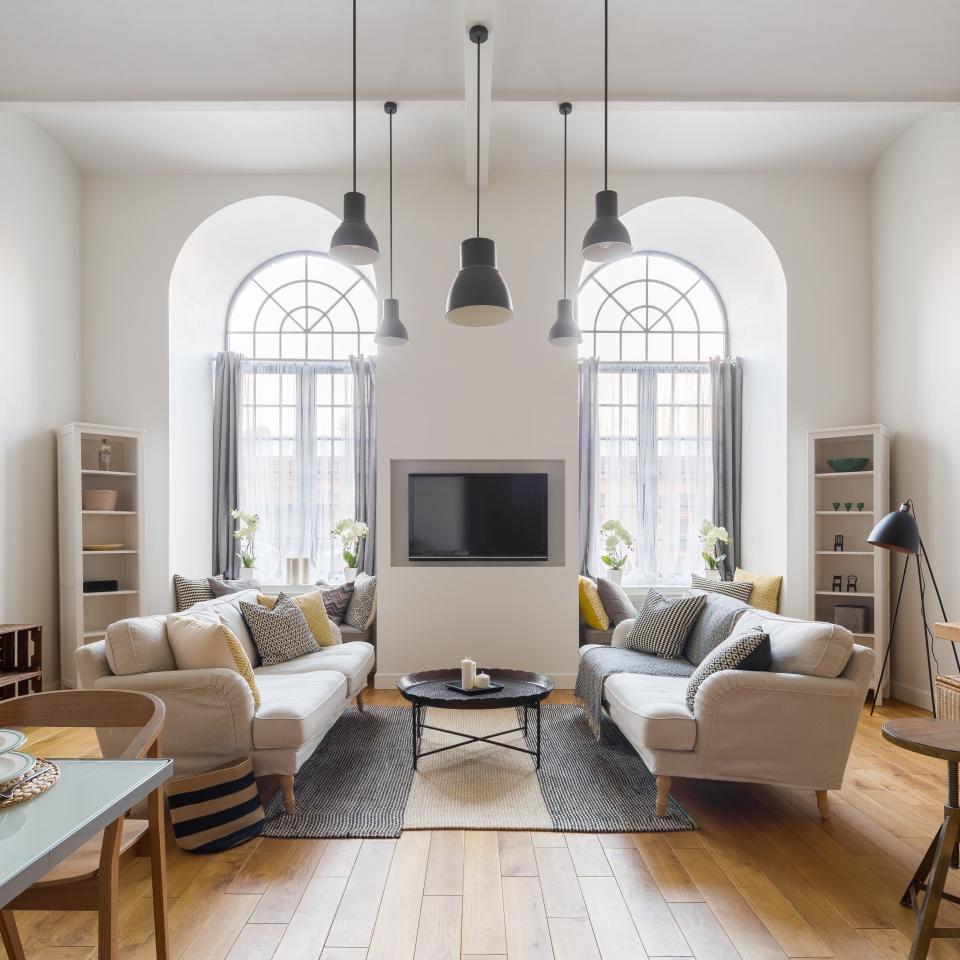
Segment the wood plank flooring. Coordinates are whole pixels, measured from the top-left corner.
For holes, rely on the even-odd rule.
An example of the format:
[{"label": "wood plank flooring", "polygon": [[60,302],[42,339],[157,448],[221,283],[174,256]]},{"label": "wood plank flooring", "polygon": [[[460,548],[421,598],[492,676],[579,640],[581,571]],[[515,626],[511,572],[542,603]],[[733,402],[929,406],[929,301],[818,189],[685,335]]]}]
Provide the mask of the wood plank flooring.
[{"label": "wood plank flooring", "polygon": [[[893,703],[861,719],[843,790],[832,795],[833,820],[820,821],[812,793],[714,782],[675,781],[674,794],[701,826],[696,833],[611,835],[462,831],[407,832],[398,840],[257,840],[216,857],[170,852],[170,924],[173,956],[185,960],[626,960],[691,957],[701,960],[770,960],[826,958],[889,960],[906,957],[912,932],[912,915],[898,904],[900,894],[941,819],[946,765],[893,747],[879,734],[883,718],[924,714],[908,705]],[[96,955],[93,914],[19,913],[18,918],[28,960],[90,960]],[[154,957],[149,875],[145,859],[126,866],[121,881],[121,957],[145,960]],[[35,730],[29,746],[50,756],[96,755],[91,731]],[[960,960],[960,942],[940,941],[929,956]],[[940,920],[960,925],[960,908],[946,905]],[[397,704],[392,692],[369,693],[371,704]],[[960,876],[952,876],[948,889],[960,896]],[[569,702],[569,693],[559,692],[553,699]]]}]

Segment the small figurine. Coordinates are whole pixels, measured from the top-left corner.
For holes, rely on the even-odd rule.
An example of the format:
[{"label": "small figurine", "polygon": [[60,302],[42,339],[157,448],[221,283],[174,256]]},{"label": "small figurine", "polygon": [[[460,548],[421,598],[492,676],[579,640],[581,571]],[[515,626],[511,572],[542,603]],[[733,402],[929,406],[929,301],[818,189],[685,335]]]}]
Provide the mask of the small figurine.
[{"label": "small figurine", "polygon": [[842,534],[836,534],[834,541],[834,552],[842,552],[844,548],[844,539]]},{"label": "small figurine", "polygon": [[858,578],[854,575],[848,575],[847,577],[846,592],[857,592],[857,584]]},{"label": "small figurine", "polygon": [[840,574],[835,574],[832,578],[832,592],[842,592],[842,578]]},{"label": "small figurine", "polygon": [[98,453],[99,470],[108,471],[111,469],[112,455],[112,449],[111,444],[103,437]]}]

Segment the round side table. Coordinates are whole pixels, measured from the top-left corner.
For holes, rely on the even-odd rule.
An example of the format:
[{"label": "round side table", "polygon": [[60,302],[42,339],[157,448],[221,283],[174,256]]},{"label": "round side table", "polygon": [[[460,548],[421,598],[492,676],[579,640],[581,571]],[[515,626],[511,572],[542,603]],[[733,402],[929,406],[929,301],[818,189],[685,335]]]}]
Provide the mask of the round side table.
[{"label": "round side table", "polygon": [[906,750],[944,760],[947,764],[947,800],[944,806],[944,821],[931,843],[901,899],[903,905],[912,908],[916,916],[916,925],[909,960],[925,960],[932,938],[960,938],[960,928],[936,928],[936,919],[941,899],[960,904],[960,899],[943,891],[948,870],[959,866],[958,845],[960,838],[960,801],[958,797],[958,766],[960,762],[960,722],[920,718],[887,721],[882,728],[884,738]]}]

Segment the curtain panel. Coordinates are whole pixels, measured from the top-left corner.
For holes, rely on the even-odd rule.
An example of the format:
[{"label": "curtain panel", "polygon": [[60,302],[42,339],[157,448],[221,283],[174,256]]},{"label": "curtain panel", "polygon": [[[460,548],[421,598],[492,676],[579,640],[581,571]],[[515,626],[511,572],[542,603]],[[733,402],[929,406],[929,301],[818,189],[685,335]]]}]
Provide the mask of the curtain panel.
[{"label": "curtain panel", "polygon": [[354,412],[355,519],[368,524],[368,536],[362,544],[358,562],[360,570],[370,575],[375,575],[376,497],[376,432],[375,359],[366,357],[351,357],[350,361],[354,380]]},{"label": "curtain panel", "polygon": [[727,577],[731,577],[740,562],[742,471],[743,362],[741,358],[712,358],[710,362],[712,401],[713,463],[713,510],[714,522],[728,530],[732,538],[727,550],[724,565]]},{"label": "curtain panel", "polygon": [[241,380],[241,355],[233,352],[217,353],[215,364],[213,457],[213,506],[212,573],[231,579],[239,577],[239,561],[233,536],[235,525],[230,512],[239,505],[239,447]]},{"label": "curtain panel", "polygon": [[598,509],[597,466],[598,456],[597,441],[599,428],[598,419],[598,361],[594,358],[585,358],[578,361],[579,395],[579,507],[580,529],[580,574],[589,577],[598,539]]}]

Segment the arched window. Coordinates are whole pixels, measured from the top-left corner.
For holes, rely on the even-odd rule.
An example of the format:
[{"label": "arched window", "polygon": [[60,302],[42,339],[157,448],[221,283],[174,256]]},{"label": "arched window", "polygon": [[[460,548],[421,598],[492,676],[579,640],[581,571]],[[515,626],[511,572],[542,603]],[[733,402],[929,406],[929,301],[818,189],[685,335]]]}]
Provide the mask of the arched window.
[{"label": "arched window", "polygon": [[[583,279],[578,298],[578,314],[583,334],[581,354],[597,363],[597,479],[600,522],[619,520],[631,534],[636,545],[623,576],[626,584],[689,583],[689,573],[703,569],[698,533],[703,520],[713,516],[711,357],[729,355],[725,309],[716,287],[698,267],[672,255],[647,251],[598,267]],[[603,570],[604,541],[598,538],[590,569]]]}]

